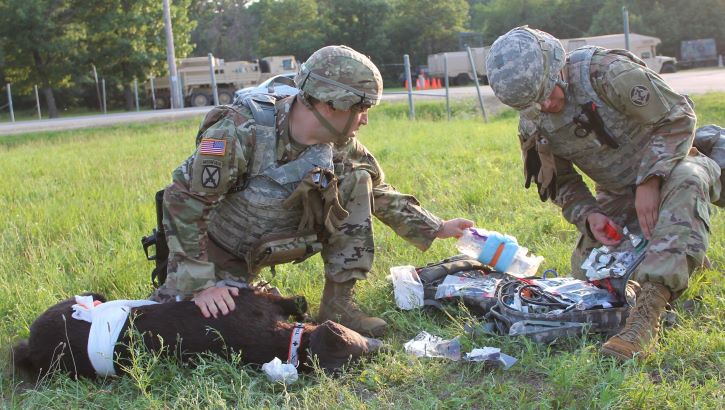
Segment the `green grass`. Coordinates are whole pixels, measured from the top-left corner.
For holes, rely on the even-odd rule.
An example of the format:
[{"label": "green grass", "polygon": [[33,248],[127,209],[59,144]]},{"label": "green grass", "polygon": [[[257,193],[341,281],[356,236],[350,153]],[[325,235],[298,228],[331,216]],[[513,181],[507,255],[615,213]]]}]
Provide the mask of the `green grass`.
[{"label": "green grass", "polygon": [[[464,335],[462,324],[474,320],[462,309],[453,321],[443,315],[397,311],[386,275],[391,266],[408,264],[419,265],[455,254],[454,241],[437,241],[427,253],[421,253],[375,221],[376,259],[370,279],[359,286],[358,299],[366,310],[386,318],[392,329],[384,338],[392,350],[353,366],[336,379],[315,373],[288,387],[268,382],[262,373],[238,362],[203,356],[191,368],[139,351],[130,376],[99,381],[73,381],[63,375],[21,385],[8,359],[10,345],[27,335],[32,319],[59,300],[84,291],[98,291],[112,298],[144,298],[150,293],[149,272],[152,265],[143,258],[138,239],[154,226],[153,193],[169,181],[170,172],[192,152],[197,119],[167,124],[135,125],[1,138],[0,145],[0,207],[5,211],[0,221],[0,362],[0,391],[4,407],[43,408],[288,408],[723,408],[725,293],[722,270],[725,265],[725,219],[721,210],[713,208],[710,257],[716,269],[698,272],[681,300],[700,298],[694,311],[678,310],[678,326],[666,330],[658,352],[642,363],[619,364],[598,354],[601,337],[591,336],[548,347],[517,339]],[[534,252],[546,257],[545,266],[565,273],[576,236],[575,228],[566,223],[554,205],[540,202],[534,192],[524,190],[514,116],[509,110],[485,125],[471,107],[460,106],[454,121],[447,123],[442,102],[421,102],[418,122],[407,121],[405,104],[386,104],[374,111],[360,138],[382,163],[388,181],[402,191],[416,195],[427,208],[443,218],[466,217],[487,228],[513,234]],[[497,346],[520,361],[508,371],[490,369],[479,365],[409,357],[401,345],[423,329],[446,338],[460,336],[465,347]],[[316,313],[323,283],[321,260],[314,258],[302,264],[278,267],[277,276],[264,275],[287,294],[305,294]],[[725,123],[724,93],[697,97],[700,123]]]}]

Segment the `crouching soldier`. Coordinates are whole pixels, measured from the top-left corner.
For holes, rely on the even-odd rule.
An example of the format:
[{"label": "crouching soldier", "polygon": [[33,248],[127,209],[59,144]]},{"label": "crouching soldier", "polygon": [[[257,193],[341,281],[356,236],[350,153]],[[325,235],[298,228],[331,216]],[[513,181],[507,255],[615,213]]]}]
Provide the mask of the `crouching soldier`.
[{"label": "crouching soldier", "polygon": [[371,215],[375,216],[421,250],[426,250],[435,238],[449,238],[459,235],[473,223],[462,218],[444,221],[422,208],[414,197],[400,193],[385,182],[383,171],[373,156],[355,137],[359,128],[368,123],[368,110],[379,103],[382,93],[382,79],[377,67],[365,56],[346,46],[329,46],[316,51],[302,66],[294,81],[300,91],[298,95],[279,99],[263,94],[249,95],[233,105],[214,108],[206,117],[198,133],[196,152],[176,169],[163,197],[163,223],[169,250],[167,279],[151,298],[158,301],[193,299],[206,317],[226,314],[233,309],[237,288],[225,286],[225,281],[248,281],[263,267],[303,260],[320,251],[325,265],[325,283],[319,314],[319,321],[331,319],[365,335],[378,336],[386,329],[386,321],[363,313],[352,300],[355,281],[366,279],[373,262],[374,248]]},{"label": "crouching soldier", "polygon": [[[643,260],[634,276],[641,285],[641,291],[622,331],[603,344],[603,353],[623,359],[645,354],[649,344],[657,339],[660,315],[666,304],[687,289],[690,274],[703,263],[709,239],[709,203],[718,199],[721,187],[719,166],[692,147],[696,118],[689,99],[675,92],[639,59],[628,51],[584,47],[567,54],[559,41],[547,33],[520,26],[498,38],[492,47],[486,61],[489,80],[496,96],[504,103],[520,111],[519,136],[525,163],[526,186],[535,180],[542,200],[550,199],[561,208],[565,218],[582,233],[572,257],[572,269],[575,276],[586,279],[580,265],[593,247],[618,244],[605,235],[606,224],[641,232],[650,242]],[[596,196],[592,195],[575,167],[596,182]]]}]

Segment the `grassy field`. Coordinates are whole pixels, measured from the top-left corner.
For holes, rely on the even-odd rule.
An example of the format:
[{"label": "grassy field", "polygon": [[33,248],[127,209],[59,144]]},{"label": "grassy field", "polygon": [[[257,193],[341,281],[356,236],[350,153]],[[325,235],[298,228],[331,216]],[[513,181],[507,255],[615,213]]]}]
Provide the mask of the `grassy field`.
[{"label": "grassy field", "polygon": [[[437,241],[427,253],[420,253],[376,220],[376,261],[369,280],[361,284],[358,298],[365,309],[385,318],[392,326],[384,339],[391,351],[348,368],[338,378],[314,373],[287,387],[268,382],[263,374],[253,368],[205,356],[189,367],[141,353],[130,376],[96,381],[70,379],[61,375],[25,385],[14,374],[8,356],[11,343],[26,336],[33,318],[59,300],[87,290],[104,293],[110,298],[145,298],[150,292],[150,263],[145,261],[138,240],[155,225],[153,193],[169,181],[170,172],[193,151],[196,120],[175,123],[125,126],[1,138],[0,143],[0,208],[5,210],[0,221],[0,367],[0,393],[3,407],[44,408],[403,408],[722,408],[725,401],[725,282],[725,218],[721,209],[712,207],[712,237],[709,255],[715,268],[694,274],[689,290],[677,301],[677,326],[666,329],[658,352],[645,361],[619,364],[598,354],[602,338],[595,336],[569,340],[553,346],[538,345],[521,339],[464,335],[463,324],[474,319],[462,309],[451,316],[396,310],[391,286],[385,278],[391,266],[432,262],[456,253],[453,241]],[[576,233],[551,203],[541,203],[534,191],[524,191],[514,114],[507,111],[486,125],[466,106],[454,107],[457,119],[447,123],[442,103],[418,103],[418,122],[406,121],[406,105],[388,105],[375,110],[360,137],[385,168],[387,180],[402,191],[415,194],[427,208],[443,218],[466,217],[487,228],[512,234],[533,251],[547,258],[544,267],[566,272]],[[460,336],[466,352],[472,347],[495,346],[520,361],[507,372],[478,365],[408,357],[401,345],[423,330],[445,337]],[[287,294],[305,294],[316,313],[323,283],[321,259],[314,258],[302,264],[278,267],[276,277],[264,275]],[[725,123],[725,93],[696,97],[700,123]],[[698,299],[693,310],[681,308],[687,299]]]}]

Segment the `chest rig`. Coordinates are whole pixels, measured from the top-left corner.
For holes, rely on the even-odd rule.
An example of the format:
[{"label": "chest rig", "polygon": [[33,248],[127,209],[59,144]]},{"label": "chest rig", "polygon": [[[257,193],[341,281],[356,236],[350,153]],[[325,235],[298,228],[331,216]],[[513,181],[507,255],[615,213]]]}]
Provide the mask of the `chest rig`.
[{"label": "chest rig", "polygon": [[[302,215],[302,207],[287,209],[281,205],[298,186],[305,176],[318,167],[324,169],[332,170],[332,147],[328,144],[319,144],[310,146],[295,160],[282,164],[277,163],[277,140],[274,97],[266,95],[254,95],[245,99],[244,104],[251,109],[256,123],[254,127],[256,139],[253,156],[244,185],[227,195],[210,214],[208,231],[211,239],[225,250],[246,260],[249,265],[250,274],[256,272],[260,266],[259,255],[251,255],[259,248],[260,244],[283,243],[282,247],[289,251],[290,244],[301,244],[304,258],[320,250],[321,246],[313,232],[297,232]],[[276,257],[275,264],[300,259],[297,253],[291,252],[290,260]]]},{"label": "chest rig", "polygon": [[[639,165],[639,160],[650,139],[651,126],[635,122],[603,101],[593,87],[591,80],[591,62],[595,53],[605,51],[598,47],[582,47],[570,53],[568,57],[569,72],[566,105],[559,113],[540,113],[535,119],[529,119],[538,130],[541,137],[536,144],[547,144],[546,150],[558,157],[571,161],[596,182],[600,188],[618,189],[635,184]],[[639,59],[624,50],[610,50],[609,53],[627,57],[636,62],[641,63]]]}]

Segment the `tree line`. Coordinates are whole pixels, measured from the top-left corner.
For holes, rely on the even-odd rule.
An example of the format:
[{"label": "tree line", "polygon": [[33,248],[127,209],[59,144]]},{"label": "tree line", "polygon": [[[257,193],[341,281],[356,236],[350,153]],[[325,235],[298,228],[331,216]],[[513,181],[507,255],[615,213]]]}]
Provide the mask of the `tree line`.
[{"label": "tree line", "polygon": [[[346,44],[368,55],[382,70],[386,80],[397,81],[401,72],[402,54],[409,54],[414,65],[425,64],[427,54],[458,49],[465,43],[474,46],[487,45],[513,27],[525,24],[547,31],[561,38],[566,38],[622,32],[622,6],[628,6],[631,31],[662,38],[661,54],[678,56],[681,40],[715,37],[721,54],[725,48],[725,0],[696,0],[684,6],[678,0],[258,0],[172,0],[172,19],[177,57],[214,55],[228,60],[251,60],[271,55],[294,55],[301,61],[322,45]],[[166,75],[165,39],[161,1],[155,0],[0,0],[0,80],[12,83],[18,92],[28,94],[35,83],[40,87],[47,107],[55,107],[56,95],[64,105],[85,105],[91,107],[98,102],[93,73],[93,68],[112,85],[111,93],[129,109],[133,107],[131,84],[135,78],[142,82],[150,76]]]}]

